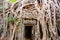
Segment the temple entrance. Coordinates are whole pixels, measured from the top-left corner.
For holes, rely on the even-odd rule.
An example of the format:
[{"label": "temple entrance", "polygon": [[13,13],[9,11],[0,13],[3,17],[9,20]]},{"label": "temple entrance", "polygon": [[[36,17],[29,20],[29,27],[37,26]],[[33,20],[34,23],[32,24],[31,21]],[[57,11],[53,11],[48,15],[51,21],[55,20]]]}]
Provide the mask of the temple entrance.
[{"label": "temple entrance", "polygon": [[25,31],[24,29],[25,35],[25,40],[32,40],[32,26],[25,26]]}]

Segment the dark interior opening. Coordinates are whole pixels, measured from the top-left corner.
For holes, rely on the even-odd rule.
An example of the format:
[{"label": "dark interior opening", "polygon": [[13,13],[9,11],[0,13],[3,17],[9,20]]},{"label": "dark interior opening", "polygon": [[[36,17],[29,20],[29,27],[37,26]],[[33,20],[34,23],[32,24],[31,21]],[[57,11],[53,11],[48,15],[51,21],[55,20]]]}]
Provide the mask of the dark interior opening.
[{"label": "dark interior opening", "polygon": [[57,28],[58,36],[60,36],[60,32]]},{"label": "dark interior opening", "polygon": [[49,29],[49,24],[47,22],[47,26],[48,36],[50,39],[51,35]]},{"label": "dark interior opening", "polygon": [[52,40],[53,40],[52,36],[51,39]]},{"label": "dark interior opening", "polygon": [[13,39],[14,40],[15,40],[15,33]]},{"label": "dark interior opening", "polygon": [[39,21],[39,25],[40,33],[40,37],[42,40],[43,36],[42,27]]},{"label": "dark interior opening", "polygon": [[32,40],[32,26],[25,26],[25,40]]}]

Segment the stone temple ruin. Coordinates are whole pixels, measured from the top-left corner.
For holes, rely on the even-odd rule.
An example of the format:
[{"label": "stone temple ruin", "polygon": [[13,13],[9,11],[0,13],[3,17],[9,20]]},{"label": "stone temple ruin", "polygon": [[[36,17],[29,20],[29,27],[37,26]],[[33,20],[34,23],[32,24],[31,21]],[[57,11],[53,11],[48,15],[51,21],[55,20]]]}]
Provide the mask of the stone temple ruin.
[{"label": "stone temple ruin", "polygon": [[[13,3],[10,2],[6,0],[0,0],[0,7],[1,7],[0,10],[0,36],[1,40],[6,39],[4,38],[8,38],[5,40],[60,40],[60,0],[18,0],[17,2]],[[2,5],[2,8],[1,6]]]}]

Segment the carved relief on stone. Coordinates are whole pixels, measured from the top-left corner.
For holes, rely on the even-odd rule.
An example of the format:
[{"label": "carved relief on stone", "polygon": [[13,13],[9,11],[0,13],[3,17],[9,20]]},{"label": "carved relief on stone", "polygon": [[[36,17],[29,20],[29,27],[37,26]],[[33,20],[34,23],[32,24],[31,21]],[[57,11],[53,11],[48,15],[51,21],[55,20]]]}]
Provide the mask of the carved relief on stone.
[{"label": "carved relief on stone", "polygon": [[38,21],[34,20],[23,20],[23,23],[26,24],[36,25],[36,22]]},{"label": "carved relief on stone", "polygon": [[34,5],[30,4],[32,5],[28,5],[24,7],[23,8],[23,17],[26,18],[37,18],[37,14],[38,14],[36,9],[35,9]]},{"label": "carved relief on stone", "polygon": [[36,1],[34,0],[23,0],[23,4],[35,3],[34,2]]}]

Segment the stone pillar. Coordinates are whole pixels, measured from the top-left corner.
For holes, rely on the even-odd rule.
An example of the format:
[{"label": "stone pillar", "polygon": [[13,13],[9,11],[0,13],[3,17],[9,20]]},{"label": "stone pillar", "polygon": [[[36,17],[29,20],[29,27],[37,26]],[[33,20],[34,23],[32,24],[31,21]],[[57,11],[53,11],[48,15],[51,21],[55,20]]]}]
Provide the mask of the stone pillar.
[{"label": "stone pillar", "polygon": [[42,22],[41,26],[42,25],[43,36],[42,40],[46,40],[46,35],[47,37],[46,30],[46,20],[45,22],[43,18]]},{"label": "stone pillar", "polygon": [[20,23],[19,30],[18,36],[18,40],[24,40],[24,24]]},{"label": "stone pillar", "polygon": [[35,25],[33,25],[32,30],[32,40],[35,40]]},{"label": "stone pillar", "polygon": [[37,21],[37,25],[35,25],[35,40],[40,40],[40,36],[39,25],[39,21]]}]

